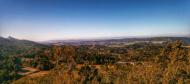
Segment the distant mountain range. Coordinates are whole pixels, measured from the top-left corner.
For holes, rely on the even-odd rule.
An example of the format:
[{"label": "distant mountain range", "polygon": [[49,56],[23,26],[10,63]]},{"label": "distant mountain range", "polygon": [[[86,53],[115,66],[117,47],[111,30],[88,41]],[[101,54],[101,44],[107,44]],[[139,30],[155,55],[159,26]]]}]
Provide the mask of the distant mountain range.
[{"label": "distant mountain range", "polygon": [[4,46],[9,47],[33,47],[37,46],[54,45],[68,45],[66,44],[73,45],[95,45],[93,44],[98,45],[106,45],[120,43],[130,43],[147,42],[160,43],[164,42],[169,41],[181,40],[182,41],[186,44],[190,44],[190,37],[158,37],[142,38],[127,38],[111,39],[96,39],[82,40],[78,39],[80,40],[54,40],[41,42],[37,42],[26,40],[21,40],[14,38],[10,36],[7,38],[0,37],[0,47]]},{"label": "distant mountain range", "polygon": [[82,40],[55,40],[43,42],[35,42],[27,40],[21,40],[11,37],[6,38],[0,37],[0,56],[13,55],[21,53],[26,52],[37,49],[41,49],[52,45],[97,45],[114,46],[119,46],[130,45],[136,43],[142,43],[146,42],[146,43],[150,42],[155,43],[161,43],[171,41],[179,40],[183,41],[186,45],[190,45],[190,38],[188,37],[161,37],[143,38],[132,38],[114,39],[100,39]]},{"label": "distant mountain range", "polygon": [[180,40],[184,42],[186,44],[190,44],[190,37],[152,37],[150,38],[127,38],[111,39],[98,39],[82,40],[54,40],[43,42],[41,43],[45,44],[58,45],[68,45],[66,44],[75,45],[95,45],[93,44],[98,45],[108,45],[122,43],[132,43],[145,42],[160,43],[170,41]]}]

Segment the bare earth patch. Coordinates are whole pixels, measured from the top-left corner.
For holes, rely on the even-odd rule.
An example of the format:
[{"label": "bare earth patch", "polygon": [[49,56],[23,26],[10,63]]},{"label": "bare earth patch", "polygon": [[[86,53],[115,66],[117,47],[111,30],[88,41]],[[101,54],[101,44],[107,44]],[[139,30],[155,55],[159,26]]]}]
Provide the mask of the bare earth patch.
[{"label": "bare earth patch", "polygon": [[22,69],[22,71],[17,74],[19,74],[25,77],[30,77],[31,78],[43,76],[49,73],[49,71],[41,71],[37,69],[32,67],[28,67],[24,66]]}]

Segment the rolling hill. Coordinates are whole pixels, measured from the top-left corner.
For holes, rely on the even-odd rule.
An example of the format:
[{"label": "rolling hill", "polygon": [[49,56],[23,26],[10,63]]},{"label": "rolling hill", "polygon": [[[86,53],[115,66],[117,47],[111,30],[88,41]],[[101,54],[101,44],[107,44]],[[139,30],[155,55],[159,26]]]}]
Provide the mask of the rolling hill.
[{"label": "rolling hill", "polygon": [[14,55],[24,53],[22,52],[26,52],[32,49],[35,49],[47,47],[47,46],[41,44],[31,41],[25,40],[21,40],[11,37],[6,38],[0,37],[0,56]]}]

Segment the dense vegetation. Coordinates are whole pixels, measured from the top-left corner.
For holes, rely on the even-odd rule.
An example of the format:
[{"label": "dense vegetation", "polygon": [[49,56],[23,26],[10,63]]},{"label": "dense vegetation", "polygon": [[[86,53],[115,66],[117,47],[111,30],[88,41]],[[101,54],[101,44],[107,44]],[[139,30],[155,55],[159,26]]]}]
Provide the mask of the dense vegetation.
[{"label": "dense vegetation", "polygon": [[[190,49],[183,47],[183,41],[170,41],[159,44],[148,42],[138,43],[116,47],[112,46],[96,45],[74,45],[44,46],[40,45],[34,46],[29,49],[22,49],[26,52],[21,53],[11,54],[8,56],[0,56],[1,60],[0,62],[2,66],[0,68],[0,83],[4,83],[25,84],[135,84],[178,84],[176,83],[183,84],[190,84]],[[22,69],[23,66],[33,67],[43,71],[49,71],[49,73],[44,76],[34,77],[23,77],[18,74]],[[21,49],[16,46],[14,51]]]},{"label": "dense vegetation", "polygon": [[0,66],[1,64],[0,69],[0,83],[4,83],[4,84],[12,82],[12,80],[15,80],[21,77],[18,73],[21,69],[21,65],[23,65],[22,59],[25,58],[34,58],[34,57],[38,52],[43,51],[43,49],[47,48],[47,46],[41,45],[37,43],[31,41],[23,40],[19,40],[12,37],[6,38],[0,37]]}]

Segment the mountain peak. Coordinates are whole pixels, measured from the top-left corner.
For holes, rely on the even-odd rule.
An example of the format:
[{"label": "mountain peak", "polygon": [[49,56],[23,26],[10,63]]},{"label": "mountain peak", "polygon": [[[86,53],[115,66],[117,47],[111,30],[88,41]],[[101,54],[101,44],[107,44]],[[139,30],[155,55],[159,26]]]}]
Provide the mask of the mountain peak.
[{"label": "mountain peak", "polygon": [[8,36],[8,39],[13,40],[17,40],[17,39],[11,36]]}]

